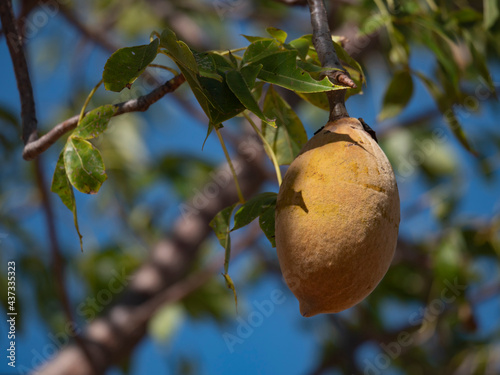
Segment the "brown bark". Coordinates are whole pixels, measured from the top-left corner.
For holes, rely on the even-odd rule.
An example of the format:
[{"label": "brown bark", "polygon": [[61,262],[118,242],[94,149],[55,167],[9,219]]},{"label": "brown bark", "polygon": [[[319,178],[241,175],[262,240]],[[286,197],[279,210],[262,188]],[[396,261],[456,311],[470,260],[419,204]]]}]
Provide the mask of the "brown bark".
[{"label": "brown bark", "polygon": [[37,136],[37,122],[35,104],[33,96],[33,92],[26,59],[22,38],[17,27],[17,23],[14,17],[11,0],[4,0],[0,2],[0,18],[3,30],[9,50],[19,91],[21,106],[22,132],[22,138],[25,145],[32,141],[36,140]]},{"label": "brown bark", "polygon": [[[125,113],[134,112],[144,112],[153,104],[159,100],[165,95],[174,91],[185,82],[185,77],[181,74],[172,78],[146,95],[141,96],[135,99],[113,105],[118,109],[113,116],[118,116]],[[52,146],[56,141],[66,133],[76,128],[79,119],[79,115],[75,115],[52,128],[49,132],[37,139],[27,143],[23,151],[23,158],[26,160],[32,160]]]},{"label": "brown bark", "polygon": [[[213,197],[208,194],[203,198],[203,189],[189,204],[190,209],[176,221],[170,236],[157,243],[151,251],[149,259],[133,276],[122,297],[104,314],[87,325],[82,336],[91,360],[79,346],[73,344],[63,349],[49,362],[33,373],[37,375],[102,375],[108,367],[126,358],[145,334],[148,320],[158,306],[157,297],[165,294],[165,290],[185,277],[194,260],[201,245],[212,232],[208,224],[217,212],[239,199],[227,165],[218,170],[212,182],[210,192],[214,191],[214,183],[219,189],[217,196]],[[239,181],[244,195],[248,197],[256,193],[266,178],[266,174],[262,167],[264,154],[255,140],[250,137],[240,143],[238,157],[234,159]]]}]

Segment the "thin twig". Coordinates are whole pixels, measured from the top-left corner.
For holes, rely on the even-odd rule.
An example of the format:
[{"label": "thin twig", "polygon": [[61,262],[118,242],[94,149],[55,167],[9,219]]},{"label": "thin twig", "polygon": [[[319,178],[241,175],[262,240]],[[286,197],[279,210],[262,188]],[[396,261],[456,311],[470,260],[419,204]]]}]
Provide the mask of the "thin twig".
[{"label": "thin twig", "polygon": [[[117,109],[115,116],[130,112],[145,111],[152,105],[168,93],[175,91],[185,80],[184,75],[178,75],[144,96],[114,105]],[[54,127],[47,133],[35,141],[29,143],[25,146],[22,157],[26,160],[32,160],[45,151],[62,136],[69,131],[74,129],[78,122],[79,115],[75,115]]]},{"label": "thin twig", "polygon": [[[334,47],[328,23],[328,18],[325,6],[323,0],[308,0],[311,17],[311,23],[313,30],[313,43],[322,66],[333,69],[325,74],[334,81],[333,82],[339,85],[355,88],[355,84],[343,67],[339,60]],[[330,106],[330,121],[349,116],[345,107],[345,90],[331,90],[328,95]]]},{"label": "thin twig", "polygon": [[238,181],[237,174],[235,171],[232,161],[228,152],[221,134],[218,128],[214,127],[216,133],[219,140],[227,161],[228,165],[230,169],[234,180],[240,203],[243,204],[245,203],[245,199],[241,190],[241,189],[240,185]]},{"label": "thin twig", "polygon": [[27,63],[24,51],[22,38],[17,27],[17,23],[14,17],[11,0],[0,1],[0,16],[4,33],[11,57],[18,87],[21,105],[22,129],[22,138],[25,145],[32,141],[36,140],[37,136],[37,123],[35,105],[32,87],[29,75]]},{"label": "thin twig", "polygon": [[[31,83],[29,77],[26,60],[22,46],[22,38],[18,31],[16,22],[13,14],[11,0],[0,2],[0,14],[4,33],[6,37],[14,67],[21,100],[23,131],[23,139],[25,146],[22,157],[26,160],[32,160],[45,151],[63,135],[67,132],[75,128],[78,122],[78,116],[74,116],[57,125],[45,135],[37,139],[37,124],[35,108]],[[157,101],[166,94],[173,91],[185,81],[183,75],[178,75],[148,94],[133,100],[117,104],[118,111],[114,115],[119,115],[127,112],[146,111],[150,105]],[[70,23],[74,25],[81,33],[104,48],[112,51],[118,48],[100,33],[91,30],[78,20],[68,8],[60,6],[62,13]]]},{"label": "thin twig", "polygon": [[62,305],[65,316],[71,330],[71,335],[74,337],[77,344],[87,356],[90,364],[92,358],[83,339],[78,333],[75,328],[77,326],[72,313],[71,304],[65,287],[66,283],[64,275],[64,260],[61,254],[56,228],[53,207],[50,198],[50,194],[47,188],[43,166],[41,158],[35,159],[35,172],[38,189],[40,194],[47,227],[47,231],[51,248],[52,262],[52,268],[54,281],[60,301]]},{"label": "thin twig", "polygon": [[[208,223],[220,210],[238,201],[236,190],[233,184],[228,181],[229,167],[225,165],[216,172],[213,178],[205,187],[210,186],[216,181],[220,189],[218,194],[201,207],[196,204],[200,195],[196,194],[191,202],[186,202],[187,210],[173,223],[170,236],[156,243],[151,249],[149,258],[133,275],[120,274],[118,279],[127,285],[120,298],[103,312],[100,316],[85,327],[83,335],[88,348],[92,353],[92,362],[100,372],[91,371],[89,361],[79,348],[73,345],[64,348],[41,368],[34,371],[39,375],[78,375],[103,374],[110,366],[130,357],[132,350],[146,334],[147,325],[143,317],[158,306],[157,302],[147,305],[149,301],[164,293],[172,294],[160,297],[162,303],[174,301],[184,294],[186,285],[178,284],[184,279],[195,263],[202,245],[212,233]],[[258,147],[248,149],[248,140],[244,138],[237,160],[240,170],[238,175],[245,195],[252,196],[260,190],[265,180],[262,164],[264,157],[262,150]],[[218,271],[222,265],[223,260],[219,257]],[[150,306],[151,310],[147,309],[146,305]]]},{"label": "thin twig", "polygon": [[278,161],[276,155],[274,151],[255,123],[247,113],[243,112],[243,115],[252,127],[256,133],[260,138],[263,144],[264,148],[268,153],[271,160],[274,166],[276,172],[276,176],[278,181],[278,185],[281,186],[282,182],[282,178],[280,169]]},{"label": "thin twig", "polygon": [[84,115],[85,115],[86,109],[90,101],[97,90],[103,82],[102,78],[97,85],[92,89],[85,101],[83,105],[77,122],[77,127],[79,123],[80,124],[83,119]]}]

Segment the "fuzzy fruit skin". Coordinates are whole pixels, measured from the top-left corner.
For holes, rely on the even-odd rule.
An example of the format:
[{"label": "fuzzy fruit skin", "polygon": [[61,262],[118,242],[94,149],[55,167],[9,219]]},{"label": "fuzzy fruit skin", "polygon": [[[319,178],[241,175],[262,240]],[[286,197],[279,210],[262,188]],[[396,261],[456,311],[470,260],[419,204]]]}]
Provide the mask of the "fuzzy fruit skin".
[{"label": "fuzzy fruit skin", "polygon": [[392,168],[384,152],[363,128],[360,122],[353,118],[344,118],[327,124],[323,130],[308,141],[287,171],[279,191],[276,208],[276,246],[281,269],[286,282],[299,301],[301,314],[306,317],[322,313],[337,313],[360,302],[372,292],[388,270],[396,247],[400,217],[400,205],[397,185]]}]

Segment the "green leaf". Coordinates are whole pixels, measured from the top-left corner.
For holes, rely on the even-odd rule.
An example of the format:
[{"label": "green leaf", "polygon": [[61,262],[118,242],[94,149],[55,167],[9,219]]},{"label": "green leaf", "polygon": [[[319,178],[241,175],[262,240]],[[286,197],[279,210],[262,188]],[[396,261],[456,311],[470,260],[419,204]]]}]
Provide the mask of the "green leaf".
[{"label": "green leaf", "polygon": [[266,84],[266,83],[262,81],[258,81],[257,83],[256,81],[254,88],[252,89],[252,93],[254,97],[257,101],[259,101],[262,95],[262,93],[263,89]]},{"label": "green leaf", "polygon": [[250,64],[252,65],[248,65],[241,68],[240,72],[249,88],[252,89],[255,87],[255,82],[259,72],[261,70],[262,66],[261,64]]},{"label": "green leaf", "polygon": [[439,19],[425,16],[421,16],[415,18],[414,22],[422,27],[426,32],[430,31],[434,34],[440,37],[442,41],[449,43],[453,43],[453,38],[454,40],[455,35],[446,28]]},{"label": "green leaf", "polygon": [[474,155],[477,156],[477,152],[468,141],[467,136],[464,131],[461,125],[452,108],[451,108],[446,111],[443,114],[450,128],[458,140],[462,145],[466,149]]},{"label": "green leaf", "polygon": [[259,218],[259,224],[262,230],[270,242],[273,247],[276,247],[275,236],[275,210],[276,202],[275,202],[263,211]]},{"label": "green leaf", "polygon": [[242,65],[256,62],[263,58],[264,58],[277,52],[281,49],[275,39],[265,39],[263,40],[258,40],[250,44],[247,48],[243,56]]},{"label": "green leaf", "polygon": [[181,65],[185,68],[190,70],[195,73],[198,73],[198,65],[193,54],[189,48],[184,42],[177,40],[176,34],[170,29],[165,29],[162,33],[160,37],[160,46],[167,50],[169,56],[175,61],[177,65]]},{"label": "green leaf", "polygon": [[249,224],[254,220],[261,215],[263,211],[269,207],[269,205],[275,204],[277,198],[277,194],[272,192],[265,192],[255,196],[249,200],[239,208],[235,215],[234,220],[234,227],[230,230],[232,231],[236,230],[245,226]]},{"label": "green leaf", "polygon": [[437,59],[440,65],[446,74],[454,89],[457,93],[459,90],[458,86],[459,78],[459,69],[454,59],[450,48],[447,42],[437,38],[435,33],[424,30],[419,34],[421,39],[428,48],[433,52]]},{"label": "green leaf", "polygon": [[203,90],[204,96],[210,99],[210,106],[207,114],[211,122],[216,126],[242,112],[245,108],[244,106],[231,90],[224,79],[222,83],[215,80],[202,77],[199,77],[199,81]]},{"label": "green leaf", "polygon": [[480,75],[486,82],[490,91],[495,95],[495,85],[492,78],[487,65],[485,55],[479,52],[474,45],[474,42],[471,35],[468,39],[468,43],[472,56],[474,63],[474,67],[476,68]]},{"label": "green leaf", "polygon": [[227,287],[233,291],[236,308],[237,308],[237,296],[234,284],[231,278],[228,274],[228,270],[229,264],[231,247],[230,232],[230,221],[232,213],[237,203],[236,203],[220,211],[209,224],[213,229],[221,245],[225,250],[224,269],[224,273],[222,274],[225,280]]},{"label": "green leaf", "polygon": [[93,110],[86,114],[77,128],[72,132],[72,137],[76,137],[84,139],[91,139],[96,137],[106,130],[108,124],[111,118],[116,112],[117,108],[112,105],[104,105]]},{"label": "green leaf", "polygon": [[199,103],[209,119],[212,125],[216,126],[240,113],[245,108],[233,93],[227,85],[225,81],[219,82],[214,79],[191,75],[188,70],[180,67],[181,72],[185,75],[186,79]]},{"label": "green leaf", "polygon": [[463,147],[474,155],[478,154],[470,144],[465,133],[462,128],[460,123],[456,117],[450,102],[449,103],[449,98],[446,97],[436,84],[430,79],[421,73],[415,72],[416,75],[421,79],[428,89],[431,94],[434,98],[437,104],[439,109],[443,115],[453,133],[458,140],[463,146]]},{"label": "green leaf", "polygon": [[390,61],[394,64],[408,65],[409,55],[409,46],[407,42],[404,34],[400,31],[393,25],[391,25],[389,33],[389,38],[391,42],[392,47],[389,53],[389,57]]},{"label": "green leaf", "polygon": [[320,81],[314,80],[308,73],[297,67],[296,59],[297,55],[297,51],[284,51],[275,53],[259,60],[259,64],[264,65],[259,73],[258,78],[269,83],[273,83],[297,92],[317,92],[328,91],[336,89],[342,89],[343,87],[333,85],[326,77]]},{"label": "green leaf", "polygon": [[310,42],[312,42],[308,39],[303,37],[300,37],[300,38],[293,40],[285,46],[288,46],[298,51],[298,56],[302,59],[306,59],[309,49],[311,45]]},{"label": "green leaf", "polygon": [[412,97],[413,91],[413,81],[410,73],[406,70],[402,70],[395,74],[386,91],[384,97],[381,111],[379,115],[379,121],[398,115],[406,106]]},{"label": "green leaf", "polygon": [[303,146],[307,141],[307,134],[300,119],[289,105],[271,86],[268,90],[264,102],[264,114],[268,117],[272,117],[276,119],[277,128],[273,128],[265,126],[262,127],[262,133],[274,152],[280,165],[290,164],[298,154]]},{"label": "green leaf", "polygon": [[70,137],[67,142],[64,151],[64,163],[69,181],[76,189],[83,193],[92,194],[96,194],[99,190],[102,184],[107,178],[102,158],[98,150],[89,142],[85,140]]},{"label": "green leaf", "polygon": [[224,81],[222,77],[217,71],[217,66],[215,60],[215,56],[219,62],[223,64],[224,67],[230,67],[227,61],[218,54],[199,52],[195,51],[191,51],[196,61],[197,67],[199,74],[203,77],[215,79],[220,82]]},{"label": "green leaf", "polygon": [[369,35],[374,33],[384,27],[391,22],[390,16],[389,14],[375,13],[365,19],[361,25],[359,31],[359,35]]},{"label": "green leaf", "polygon": [[267,40],[271,40],[270,38],[255,36],[250,36],[242,34],[240,35],[242,36],[246,39],[251,43],[255,42],[256,41]]},{"label": "green leaf", "polygon": [[62,151],[59,156],[55,169],[52,181],[51,187],[51,191],[58,195],[65,206],[72,212],[74,221],[74,225],[78,235],[80,243],[81,249],[83,252],[83,247],[82,236],[80,232],[78,223],[77,214],[77,210],[76,203],[74,195],[73,190],[67,176],[64,161],[64,151]]},{"label": "green leaf", "polygon": [[225,250],[224,270],[227,275],[230,256],[230,222],[232,213],[237,203],[225,208],[218,213],[212,220],[209,224],[214,231],[218,240],[221,245]]},{"label": "green leaf", "polygon": [[451,103],[447,98],[445,98],[441,90],[435,82],[431,79],[427,77],[423,74],[417,71],[413,72],[420,78],[427,88],[435,100],[438,106],[441,111],[445,111]]},{"label": "green leaf", "polygon": [[487,29],[491,28],[496,22],[499,17],[500,13],[499,7],[498,0],[483,0],[484,15],[484,19],[483,24],[484,24],[484,28]]},{"label": "green leaf", "polygon": [[243,105],[227,85],[224,75],[225,71],[233,69],[232,65],[223,57],[217,54],[205,54],[194,52],[194,57],[196,57],[196,61],[200,63],[202,67],[201,71],[212,74],[216,74],[220,79],[204,76],[197,74],[176,61],[179,68],[185,77],[201,107],[209,119],[212,126],[216,126],[229,119],[235,116],[245,109]]},{"label": "green leaf", "polygon": [[[310,73],[318,73],[331,71],[333,69],[328,68],[324,68],[318,65],[309,62],[305,62],[301,60],[297,60],[297,65],[299,68],[304,70]],[[341,69],[336,69],[339,70]]]},{"label": "green leaf", "polygon": [[[304,39],[309,45],[309,47],[307,53],[308,61],[312,61],[314,63],[319,66],[321,66],[321,64],[318,57],[317,52],[314,47],[312,39],[312,34],[308,34],[301,36],[300,39]],[[332,41],[333,39],[335,37],[332,37]]]},{"label": "green leaf", "polygon": [[240,72],[235,70],[231,70],[226,73],[226,80],[228,85],[231,90],[245,107],[252,112],[263,121],[274,127],[276,126],[274,120],[266,118],[266,117],[259,107],[257,102],[251,92],[245,80]]},{"label": "green leaf", "polygon": [[473,23],[483,19],[483,15],[472,8],[468,7],[464,7],[454,12],[450,13],[450,18],[460,24],[464,24]]},{"label": "green leaf", "polygon": [[231,52],[230,50],[228,53],[228,55],[229,59],[232,65],[236,68],[238,68],[238,62],[237,60]]},{"label": "green leaf", "polygon": [[272,27],[268,27],[266,30],[271,36],[281,43],[285,43],[287,37],[287,33],[284,31],[280,29]]},{"label": "green leaf", "polygon": [[363,70],[360,64],[348,54],[346,50],[339,44],[334,41],[333,40],[334,47],[338,57],[345,63],[347,64],[356,70],[360,75],[360,82],[359,87],[365,81],[364,74]]},{"label": "green leaf", "polygon": [[104,85],[107,90],[118,92],[131,85],[144,71],[149,64],[155,59],[160,41],[155,39],[148,45],[143,45],[139,46],[122,48],[113,53],[104,66],[103,78]]},{"label": "green leaf", "polygon": [[75,207],[75,200],[74,196],[73,191],[66,175],[66,169],[65,171],[63,152],[61,152],[58,159],[55,169],[52,181],[51,191],[57,194],[60,198],[64,205],[72,212]]},{"label": "green leaf", "polygon": [[210,122],[207,129],[207,133],[202,145],[202,152],[204,147],[204,146],[209,136],[212,132],[214,128],[214,125]]},{"label": "green leaf", "polygon": [[330,109],[328,98],[326,94],[327,93],[322,92],[320,93],[297,93],[301,98],[321,109],[329,111]]}]

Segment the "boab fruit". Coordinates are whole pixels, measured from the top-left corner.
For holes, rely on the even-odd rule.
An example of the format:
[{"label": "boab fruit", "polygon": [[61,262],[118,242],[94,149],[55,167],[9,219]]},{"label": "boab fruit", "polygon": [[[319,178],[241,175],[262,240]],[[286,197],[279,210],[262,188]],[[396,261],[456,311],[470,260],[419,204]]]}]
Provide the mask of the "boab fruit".
[{"label": "boab fruit", "polygon": [[371,293],[386,273],[392,260],[397,240],[400,217],[400,207],[397,185],[392,168],[385,154],[376,142],[363,128],[362,124],[355,118],[344,118],[330,123],[308,141],[287,171],[279,191],[276,208],[276,246],[281,269],[286,282],[299,301],[301,314],[308,317],[321,313],[333,313],[342,311],[360,302]]}]

